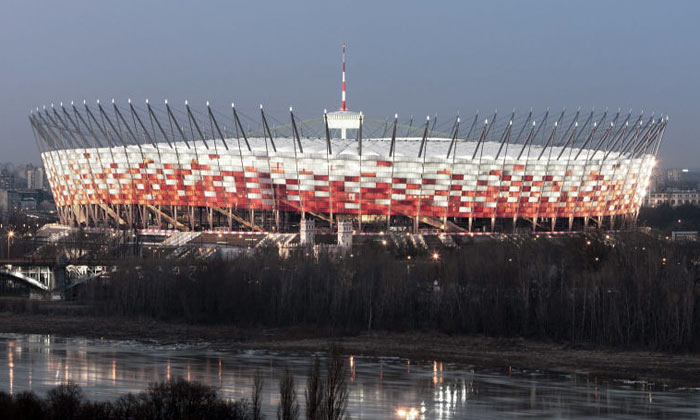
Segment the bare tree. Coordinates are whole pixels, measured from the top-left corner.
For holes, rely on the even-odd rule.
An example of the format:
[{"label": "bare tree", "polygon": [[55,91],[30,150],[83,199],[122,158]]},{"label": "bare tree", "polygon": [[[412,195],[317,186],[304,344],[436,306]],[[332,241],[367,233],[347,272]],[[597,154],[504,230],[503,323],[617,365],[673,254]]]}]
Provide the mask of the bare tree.
[{"label": "bare tree", "polygon": [[288,367],[286,367],[280,380],[280,404],[278,408],[277,416],[278,420],[299,420],[299,406],[295,389],[294,376]]},{"label": "bare tree", "polygon": [[340,420],[345,418],[345,413],[348,401],[347,374],[347,369],[342,354],[342,349],[337,345],[332,345],[330,349],[330,357],[328,361],[325,387],[324,410],[325,408],[324,419],[330,420]]},{"label": "bare tree", "polygon": [[261,409],[261,404],[263,383],[264,383],[262,375],[260,371],[257,369],[254,378],[251,401],[252,409],[253,420],[262,420]]},{"label": "bare tree", "polygon": [[318,357],[315,357],[311,368],[310,369],[307,381],[305,398],[306,400],[306,420],[322,420],[323,406],[324,386],[320,376],[320,361]]}]

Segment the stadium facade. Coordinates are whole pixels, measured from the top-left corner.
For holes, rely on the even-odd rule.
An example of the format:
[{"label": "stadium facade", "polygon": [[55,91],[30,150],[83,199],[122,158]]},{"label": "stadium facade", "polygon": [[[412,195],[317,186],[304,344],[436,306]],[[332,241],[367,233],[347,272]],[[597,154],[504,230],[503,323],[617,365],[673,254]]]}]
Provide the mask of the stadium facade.
[{"label": "stadium facade", "polygon": [[185,101],[184,109],[167,105],[155,107],[146,100],[145,107],[126,105],[74,105],[35,109],[29,118],[63,225],[172,228],[177,230],[246,229],[277,232],[296,229],[304,219],[326,221],[331,229],[342,220],[342,229],[375,230],[435,228],[445,232],[493,231],[524,224],[536,231],[587,227],[591,224],[610,227],[636,220],[669,118],[608,112],[549,113],[499,116],[497,112],[482,121],[478,113],[464,125],[459,117],[437,124],[437,117],[415,124],[412,117],[401,125],[397,115],[382,122],[348,110],[346,101],[345,48],[343,44],[341,110],[306,120],[296,118],[291,108],[285,123],[266,114],[261,104],[259,117],[250,117],[231,106],[230,112],[218,113],[208,105],[199,113]]},{"label": "stadium facade", "polygon": [[525,226],[544,231],[599,226],[612,227],[633,221],[644,198],[668,118],[621,112],[552,112],[478,116],[462,121],[457,117],[439,124],[436,118],[423,121],[376,120],[347,110],[323,114],[320,118],[301,120],[291,110],[283,122],[266,114],[262,107],[255,118],[232,108],[221,114],[207,105],[197,112],[186,103],[184,107],[125,104],[119,107],[114,101],[110,104],[58,106],[34,110],[29,117],[63,225],[168,228],[182,230],[212,229],[278,231],[297,229],[300,219],[312,218],[331,227],[339,220],[352,220],[354,229],[376,231],[402,226],[409,230],[428,228],[446,231],[502,230]]}]

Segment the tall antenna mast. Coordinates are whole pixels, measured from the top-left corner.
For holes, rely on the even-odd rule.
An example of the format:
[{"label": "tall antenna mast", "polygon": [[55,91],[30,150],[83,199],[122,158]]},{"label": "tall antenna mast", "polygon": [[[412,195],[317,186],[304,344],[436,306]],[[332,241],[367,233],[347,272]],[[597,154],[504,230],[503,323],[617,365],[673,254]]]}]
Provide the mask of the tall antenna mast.
[{"label": "tall antenna mast", "polygon": [[345,75],[346,53],[346,45],[342,43],[342,74],[341,97],[341,106],[339,110],[334,112],[328,113],[324,112],[324,119],[327,123],[327,130],[340,130],[340,138],[344,140],[347,139],[347,130],[358,130],[362,121],[362,119],[359,113],[348,111],[346,100],[346,80]]},{"label": "tall antenna mast", "polygon": [[346,68],[346,46],[344,43],[342,46],[342,82],[341,111],[347,111],[346,104],[346,78],[345,74]]}]

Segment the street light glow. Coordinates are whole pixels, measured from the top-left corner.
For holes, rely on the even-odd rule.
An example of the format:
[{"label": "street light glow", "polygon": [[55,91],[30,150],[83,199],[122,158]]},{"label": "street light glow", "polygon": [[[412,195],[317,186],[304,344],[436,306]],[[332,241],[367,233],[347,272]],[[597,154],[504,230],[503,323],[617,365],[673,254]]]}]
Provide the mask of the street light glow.
[{"label": "street light glow", "polygon": [[401,409],[397,409],[396,413],[399,418],[410,420],[414,419],[418,417],[419,413],[415,408],[405,409],[399,408]]},{"label": "street light glow", "polygon": [[11,239],[14,237],[15,233],[16,232],[9,230],[7,236],[7,258],[9,259],[11,256]]}]

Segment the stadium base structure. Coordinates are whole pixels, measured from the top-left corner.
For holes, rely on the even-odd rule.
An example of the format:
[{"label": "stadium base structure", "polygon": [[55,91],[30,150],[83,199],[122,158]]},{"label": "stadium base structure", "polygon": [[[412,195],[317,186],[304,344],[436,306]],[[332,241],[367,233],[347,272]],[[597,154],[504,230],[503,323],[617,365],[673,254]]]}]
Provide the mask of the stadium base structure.
[{"label": "stadium base structure", "polygon": [[[420,123],[379,120],[352,113],[352,124],[337,126],[326,113],[320,118],[297,119],[291,109],[285,123],[266,114],[261,105],[259,117],[248,116],[233,107],[226,113],[217,112],[208,105],[196,112],[187,103],[180,110],[169,105],[119,106],[114,101],[109,105],[59,106],[33,110],[29,117],[57,206],[61,224],[74,226],[136,228],[166,228],[187,231],[220,229],[233,230],[246,229],[269,232],[298,231],[302,220],[315,219],[319,228],[335,229],[340,221],[351,221],[355,232],[434,229],[442,231],[506,231],[522,228],[544,231],[585,229],[590,226],[615,228],[635,222],[669,118],[610,112],[549,113],[499,116],[496,112],[483,119],[478,114],[465,123],[458,118],[438,123],[437,118]],[[343,120],[336,111],[332,120]]]}]

